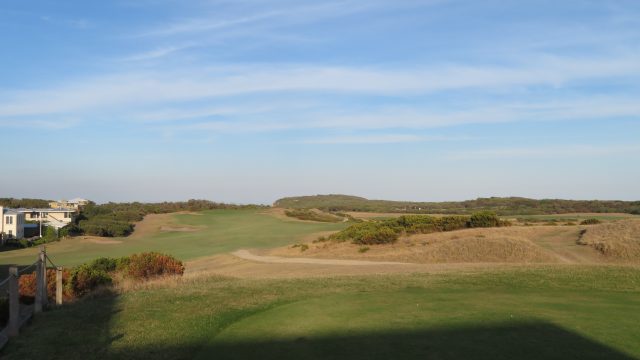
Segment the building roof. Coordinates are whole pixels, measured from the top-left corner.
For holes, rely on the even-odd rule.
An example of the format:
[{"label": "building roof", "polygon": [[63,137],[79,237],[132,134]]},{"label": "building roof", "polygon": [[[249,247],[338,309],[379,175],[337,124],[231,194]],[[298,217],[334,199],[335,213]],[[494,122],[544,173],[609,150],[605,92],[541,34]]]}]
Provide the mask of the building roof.
[{"label": "building roof", "polygon": [[76,210],[72,208],[20,208],[19,209],[15,209],[13,210],[21,213],[34,212],[75,212]]},{"label": "building roof", "polygon": [[74,203],[86,202],[90,201],[82,198],[75,198],[67,201],[69,203]]}]

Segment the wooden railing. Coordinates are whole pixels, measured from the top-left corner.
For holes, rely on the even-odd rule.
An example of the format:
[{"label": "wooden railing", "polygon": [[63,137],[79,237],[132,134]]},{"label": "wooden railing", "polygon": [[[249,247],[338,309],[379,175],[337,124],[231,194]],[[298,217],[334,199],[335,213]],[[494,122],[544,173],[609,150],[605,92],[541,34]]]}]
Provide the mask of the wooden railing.
[{"label": "wooden railing", "polygon": [[[62,305],[63,298],[62,267],[56,266],[46,254],[46,248],[42,245],[36,261],[32,264],[22,269],[15,265],[9,267],[9,276],[0,282],[0,289],[7,286],[8,293],[9,311],[8,322],[6,326],[0,333],[0,349],[5,345],[9,338],[14,337],[19,335],[20,330],[34,314],[40,313],[48,308],[47,279],[47,260],[56,271],[56,289],[55,300],[57,306]],[[24,305],[20,303],[19,284],[20,276],[27,273],[35,267],[36,282],[35,299],[33,306]]]}]

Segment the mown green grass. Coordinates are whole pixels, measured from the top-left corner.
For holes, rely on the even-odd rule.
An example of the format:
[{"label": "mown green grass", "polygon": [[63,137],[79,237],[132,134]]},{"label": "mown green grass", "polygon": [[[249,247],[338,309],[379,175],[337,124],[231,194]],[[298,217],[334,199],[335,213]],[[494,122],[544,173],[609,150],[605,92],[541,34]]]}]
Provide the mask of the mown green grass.
[{"label": "mown green grass", "polygon": [[[145,251],[159,251],[173,255],[183,260],[233,251],[242,248],[257,248],[281,246],[295,242],[305,235],[321,231],[338,230],[347,225],[341,224],[317,223],[282,220],[265,214],[258,210],[213,210],[203,212],[198,215],[182,214],[174,215],[174,224],[197,227],[202,227],[198,231],[184,232],[175,231],[161,232],[142,238],[104,238],[108,240],[122,241],[118,244],[99,244],[82,241],[80,237],[47,244],[47,253],[57,265],[73,266],[101,256],[117,257]],[[0,253],[0,264],[29,264],[34,262],[38,251],[37,247]]]},{"label": "mown green grass", "polygon": [[39,315],[19,338],[12,340],[1,356],[8,359],[53,358],[76,359],[96,358],[159,359],[309,359],[331,358],[352,359],[625,359],[640,358],[640,311],[640,269],[625,267],[595,267],[556,266],[470,273],[425,274],[285,280],[240,280],[220,278],[186,279],[173,286],[152,287],[119,295],[87,300]]}]

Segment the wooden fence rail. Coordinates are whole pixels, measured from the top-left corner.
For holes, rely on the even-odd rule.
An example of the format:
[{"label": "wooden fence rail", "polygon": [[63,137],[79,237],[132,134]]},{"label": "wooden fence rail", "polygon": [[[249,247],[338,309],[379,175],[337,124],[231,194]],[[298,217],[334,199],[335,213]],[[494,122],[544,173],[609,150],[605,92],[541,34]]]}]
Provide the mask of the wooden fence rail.
[{"label": "wooden fence rail", "polygon": [[[32,315],[40,313],[47,308],[48,304],[47,281],[47,259],[53,265],[56,270],[56,292],[55,297],[57,306],[62,305],[63,295],[63,289],[62,276],[63,268],[53,264],[46,254],[46,248],[42,246],[35,263],[21,270],[16,266],[9,266],[9,278],[0,282],[1,284],[8,280],[8,293],[9,311],[8,324],[0,333],[0,349],[4,346],[10,337],[14,337],[19,335],[20,328],[25,325]],[[20,304],[19,283],[20,276],[25,273],[35,265],[36,284],[35,289],[35,301],[32,309],[28,306]]]}]

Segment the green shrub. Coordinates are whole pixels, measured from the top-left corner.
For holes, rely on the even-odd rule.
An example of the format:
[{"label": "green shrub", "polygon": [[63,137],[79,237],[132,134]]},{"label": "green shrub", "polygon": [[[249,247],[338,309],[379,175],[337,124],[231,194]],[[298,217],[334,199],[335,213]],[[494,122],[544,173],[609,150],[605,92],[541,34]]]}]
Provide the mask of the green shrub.
[{"label": "green shrub", "polygon": [[469,219],[468,227],[472,228],[487,227],[497,227],[501,226],[501,222],[498,216],[494,212],[486,211],[475,213]]},{"label": "green shrub", "polygon": [[304,209],[298,209],[296,210],[286,210],[285,213],[287,216],[303,220],[322,222],[329,222],[333,223],[342,221],[344,220],[340,217],[330,214],[318,212],[312,210]]},{"label": "green shrub", "polygon": [[292,245],[292,248],[300,248],[300,251],[303,252],[307,250],[308,250],[309,246],[306,244],[296,244]]},{"label": "green shrub", "polygon": [[98,268],[100,267],[92,267],[91,264],[83,264],[73,269],[71,272],[69,284],[70,289],[73,294],[78,297],[82,296],[94,290],[99,287],[111,285],[113,281],[110,275],[105,271]]},{"label": "green shrub", "polygon": [[182,275],[184,272],[184,266],[181,261],[171,256],[155,252],[149,252],[145,253],[135,254],[129,257],[129,262],[125,272],[131,277],[137,279],[147,279],[160,276],[169,275]]},{"label": "green shrub", "polygon": [[357,237],[353,239],[353,243],[358,244],[368,244],[366,245],[385,244],[392,243],[396,242],[399,236],[398,232],[391,227],[387,226],[379,226],[379,227],[360,233]]},{"label": "green shrub", "polygon": [[602,222],[598,219],[594,218],[588,218],[590,219],[586,219],[580,222],[580,225],[592,225],[599,224]]},{"label": "green shrub", "polygon": [[355,244],[363,244],[367,245],[391,243],[395,242],[401,234],[423,234],[435,232],[451,231],[474,227],[488,227],[511,226],[510,222],[501,220],[495,213],[487,212],[474,214],[470,217],[466,216],[452,216],[436,217],[424,215],[406,215],[393,219],[366,222],[354,224],[343,230],[330,236],[329,239],[337,241],[345,241],[350,240]]},{"label": "green shrub", "polygon": [[364,253],[370,250],[371,249],[367,246],[363,246],[365,247],[360,247],[358,250],[359,253]]},{"label": "green shrub", "polygon": [[132,233],[134,229],[134,225],[126,221],[118,220],[111,217],[97,217],[87,220],[83,220],[79,222],[78,227],[84,234],[105,237],[121,237],[126,236]]},{"label": "green shrub", "polygon": [[96,259],[89,263],[88,264],[89,267],[97,271],[102,271],[108,273],[115,271],[117,266],[117,259],[113,258],[103,257]]}]

